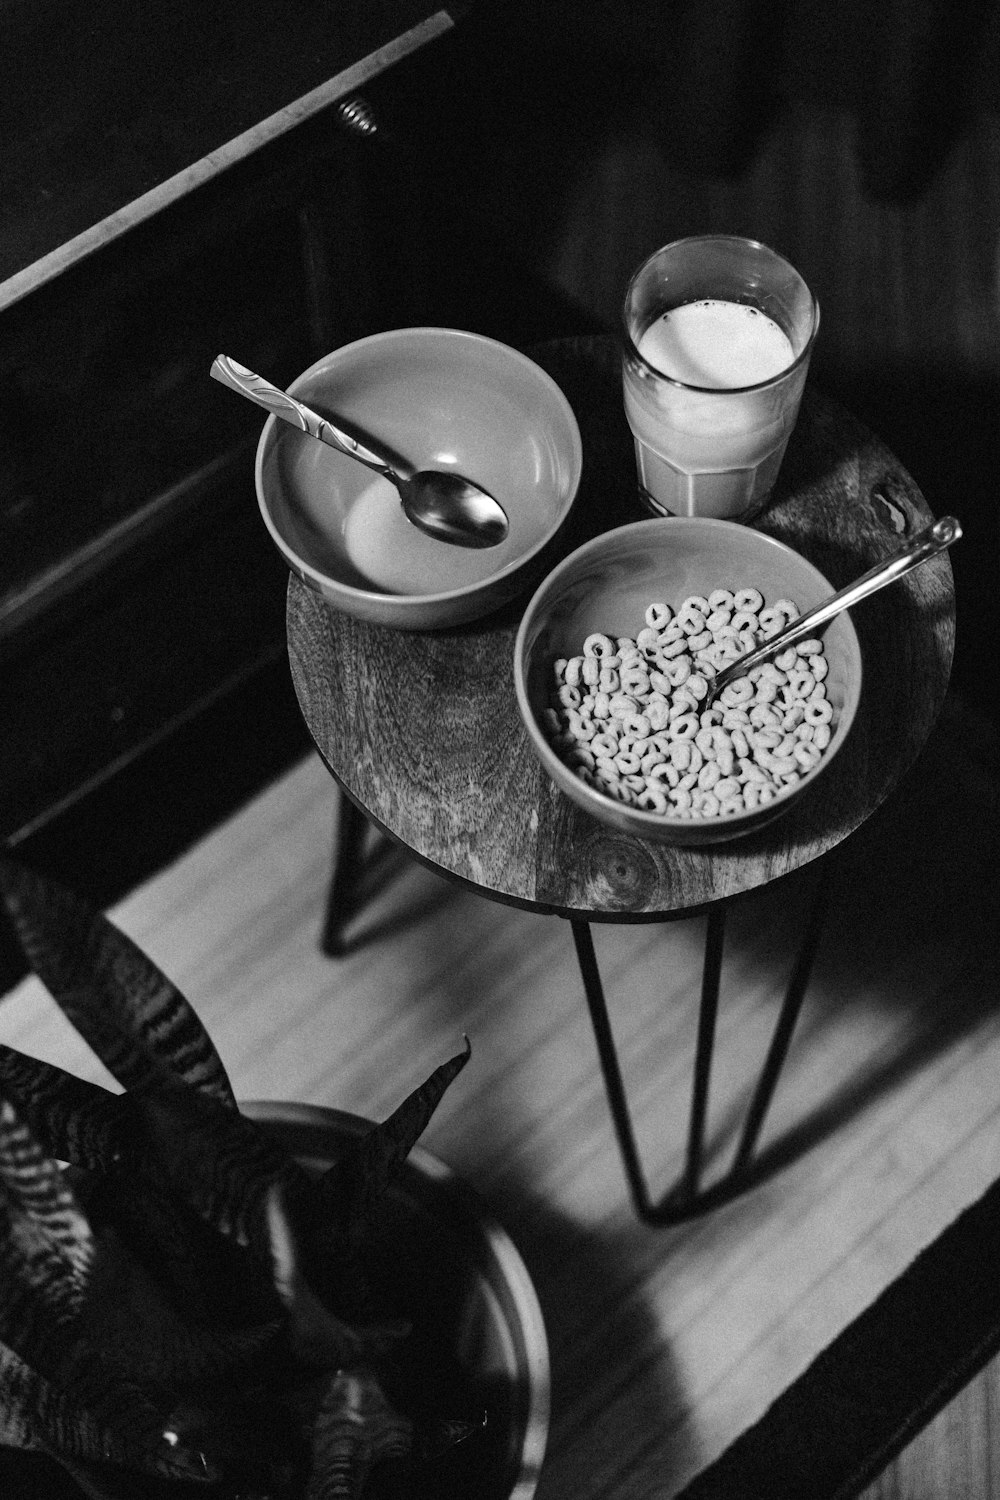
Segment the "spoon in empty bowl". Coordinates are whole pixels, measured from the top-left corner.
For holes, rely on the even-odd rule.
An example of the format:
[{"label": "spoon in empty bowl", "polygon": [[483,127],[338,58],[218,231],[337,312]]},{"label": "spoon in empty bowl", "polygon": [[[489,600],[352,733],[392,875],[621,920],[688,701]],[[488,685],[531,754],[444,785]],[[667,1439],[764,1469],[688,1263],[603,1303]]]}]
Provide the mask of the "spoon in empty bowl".
[{"label": "spoon in empty bowl", "polygon": [[508,535],[509,523],[504,509],[487,491],[453,471],[426,469],[405,477],[397,472],[384,457],[364,445],[301,402],[225,355],[216,356],[209,372],[213,378],[292,425],[387,478],[398,491],[404,512],[413,525],[437,540],[469,548],[484,548],[498,545]]},{"label": "spoon in empty bowl", "polygon": [[898,579],[911,570],[946,549],[962,536],[962,526],[956,518],[947,515],[921,531],[903,548],[888,559],[876,565],[851,584],[833,594],[825,601],[794,620],[764,642],[728,664],[711,680],[704,706],[708,707],[727,685],[776,653],[813,633],[837,614]]}]

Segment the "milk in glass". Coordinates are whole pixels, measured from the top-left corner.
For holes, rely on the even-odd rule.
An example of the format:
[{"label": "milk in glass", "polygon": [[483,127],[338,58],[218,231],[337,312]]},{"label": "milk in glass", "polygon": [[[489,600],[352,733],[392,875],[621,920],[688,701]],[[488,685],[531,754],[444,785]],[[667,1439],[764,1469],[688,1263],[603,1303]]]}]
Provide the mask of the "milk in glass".
[{"label": "milk in glass", "polygon": [[624,378],[625,409],[634,437],[640,485],[653,508],[672,514],[738,518],[758,510],[773,486],[797,412],[805,367],[789,380],[779,379],[795,362],[795,352],[787,335],[773,319],[753,305],[706,298],[665,311],[644,330],[636,346],[642,361],[626,360]]}]

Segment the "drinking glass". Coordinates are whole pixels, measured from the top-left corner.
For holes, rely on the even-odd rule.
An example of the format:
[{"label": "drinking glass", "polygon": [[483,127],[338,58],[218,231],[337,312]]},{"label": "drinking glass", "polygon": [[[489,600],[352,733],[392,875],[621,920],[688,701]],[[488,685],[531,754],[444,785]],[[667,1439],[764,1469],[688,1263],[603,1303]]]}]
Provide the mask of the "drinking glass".
[{"label": "drinking glass", "polygon": [[[640,266],[629,282],[624,304],[623,390],[626,416],[634,438],[640,498],[653,514],[709,516],[748,521],[762,509],[774,484],[797,414],[819,320],[819,306],[802,277],[784,258],[758,241],[734,236],[700,236],[678,240],[659,249]],[[711,376],[681,377],[657,366],[640,346],[657,320],[689,304],[729,304],[713,312],[741,319],[732,304],[764,314],[781,333],[756,325],[755,332],[769,334],[784,363],[766,378],[745,384],[745,371],[727,367],[727,350],[740,342],[721,339],[711,351]],[[668,364],[659,350],[653,356]]]}]

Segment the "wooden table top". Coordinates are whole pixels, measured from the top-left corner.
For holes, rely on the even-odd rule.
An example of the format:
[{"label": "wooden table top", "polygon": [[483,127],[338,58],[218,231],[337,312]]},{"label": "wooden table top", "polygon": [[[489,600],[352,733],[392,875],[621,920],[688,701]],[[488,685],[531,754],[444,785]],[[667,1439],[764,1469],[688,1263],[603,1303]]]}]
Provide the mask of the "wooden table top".
[{"label": "wooden table top", "polygon": [[[852,733],[824,777],[782,817],[750,837],[701,849],[646,842],[604,827],[558,792],[533,755],[516,704],[511,663],[517,625],[538,578],[510,606],[482,621],[443,632],[402,632],[364,623],[330,608],[293,576],[288,587],[287,630],[292,676],[300,707],[318,750],[338,782],[369,817],[432,867],[495,899],[566,916],[608,921],[652,920],[685,915],[788,874],[836,846],[872,814],[913,764],[938,714],[946,690],[954,645],[954,592],[949,558],[941,554],[853,610],[864,659],[864,689]],[[883,443],[844,409],[808,387],[772,501],[755,525],[799,550],[839,588],[852,581],[932,519],[918,487]],[[530,351],[564,389],[580,424],[584,456],[582,485],[568,525],[546,559],[545,571],[588,537],[643,515],[637,497],[632,443],[622,409],[617,347],[611,338],[557,340]]]}]

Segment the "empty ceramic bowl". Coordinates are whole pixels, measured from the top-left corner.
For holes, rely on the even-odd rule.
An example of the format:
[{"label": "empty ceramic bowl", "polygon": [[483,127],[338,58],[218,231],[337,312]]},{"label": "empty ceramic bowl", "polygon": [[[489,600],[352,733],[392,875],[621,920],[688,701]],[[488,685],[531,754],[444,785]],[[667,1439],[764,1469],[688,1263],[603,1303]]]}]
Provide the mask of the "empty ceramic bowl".
[{"label": "empty ceramic bowl", "polygon": [[497,341],[461,330],[425,327],[382,332],[337,349],[310,366],[287,389],[306,404],[377,443],[404,471],[438,467],[454,470],[488,490],[503,505],[509,520],[509,535],[497,546],[476,551],[430,538],[407,521],[392,483],[324,444],[269,416],[258,444],[255,473],[258,502],[267,530],[291,570],[330,605],[371,622],[404,629],[437,629],[490,614],[532,581],[527,570],[562,526],[575,497],[582,467],[579,429],[566,397],[550,376],[525,355]]},{"label": "empty ceramic bowl", "polygon": [[[552,711],[556,661],[580,656],[590,635],[633,640],[646,626],[646,609],[652,603],[666,603],[675,613],[692,595],[706,598],[715,591],[759,590],[767,607],[789,599],[802,614],[835,591],[813,564],[784,544],[747,526],[708,518],[659,518],[630,524],[590,540],[562,561],[540,584],[525,611],[515,641],[514,676],[518,704],[533,750],[554,782],[573,801],[604,824],[640,837],[685,845],[715,843],[751,833],[782,814],[824,775],[850,731],[861,691],[862,661],[857,635],[848,613],[839,614],[820,632],[826,666],[822,693],[832,712],[816,708],[808,717],[827,721],[828,740],[814,766],[797,764],[797,779],[789,783],[777,777],[770,798],[754,806],[737,805],[729,795],[730,810],[704,817],[679,808],[670,799],[664,812],[642,805],[637,783],[604,790],[577,774],[586,756],[573,767],[571,749],[555,740]],[[649,730],[666,736],[662,759],[670,759],[671,727]],[[742,742],[733,757],[735,777],[739,778],[741,756]],[[640,739],[639,759],[651,748]],[[696,744],[690,721],[683,732]],[[706,757],[694,757],[698,775]],[[694,714],[700,728],[703,703]],[[671,783],[663,780],[662,791],[668,794]]]}]

